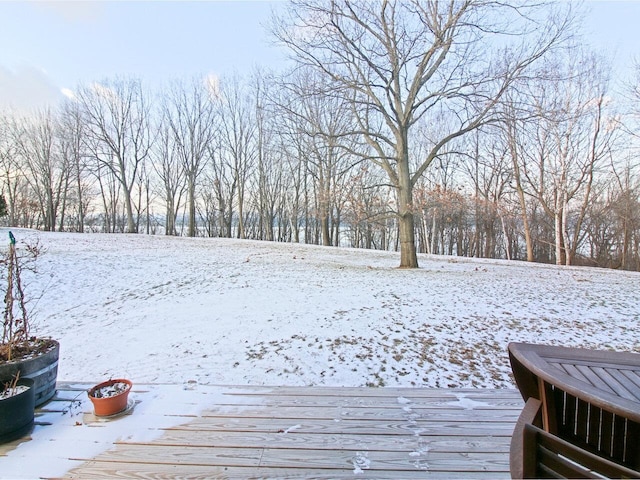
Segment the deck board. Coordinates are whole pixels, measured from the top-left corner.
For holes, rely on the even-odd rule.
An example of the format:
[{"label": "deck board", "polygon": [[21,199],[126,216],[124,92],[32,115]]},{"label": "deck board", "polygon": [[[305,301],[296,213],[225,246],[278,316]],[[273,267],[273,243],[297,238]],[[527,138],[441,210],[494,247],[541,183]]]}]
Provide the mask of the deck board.
[{"label": "deck board", "polygon": [[[178,406],[161,411],[141,408],[154,400],[154,386],[136,386],[139,403],[130,418],[146,415],[148,428],[157,432],[148,439],[120,437],[98,455],[83,455],[69,451],[68,458],[76,462],[63,478],[265,478],[408,478],[509,478],[509,445],[513,428],[524,404],[517,390],[303,387],[218,387],[223,394],[212,395],[212,402],[196,413],[185,414]],[[39,420],[45,425],[66,405],[82,396],[83,386],[61,384],[56,399],[39,412]],[[104,425],[86,410],[82,422],[97,432]],[[171,416],[171,426],[162,422]]]},{"label": "deck board", "polygon": [[426,435],[462,435],[466,437],[511,436],[515,422],[511,423],[472,420],[466,420],[446,422],[436,421],[407,421],[403,422],[383,421],[368,421],[360,419],[351,419],[338,421],[322,419],[259,419],[254,418],[212,419],[200,418],[180,428],[194,432],[209,431],[232,431],[255,432],[275,434],[284,433],[345,434],[356,435],[391,435],[402,436],[411,435],[415,436]]},{"label": "deck board", "polygon": [[[266,445],[277,448],[286,449],[302,449],[329,450],[337,448],[348,450],[374,450],[384,444],[386,451],[397,451],[401,452],[412,451],[416,448],[416,441],[413,436],[381,435],[358,436],[338,434],[308,434],[298,432],[294,435],[272,435],[268,433],[252,432],[212,432],[202,431],[195,439],[191,430],[182,430],[172,429],[166,431],[162,438],[162,444],[169,445],[184,445],[199,446],[224,445],[232,447],[262,447]],[[487,437],[483,438],[459,437],[448,435],[430,435],[424,438],[422,445],[427,446],[431,452],[440,452],[471,453],[477,452],[508,454],[510,438],[502,437]]]},{"label": "deck board", "polygon": [[314,479],[318,480],[361,479],[397,480],[428,479],[493,479],[498,478],[494,472],[465,472],[459,475],[448,472],[431,471],[427,472],[417,469],[410,471],[377,471],[373,472],[365,470],[356,474],[353,469],[335,470],[304,468],[255,468],[216,466],[211,466],[204,469],[200,466],[186,465],[165,466],[161,465],[115,463],[96,461],[91,461],[84,466],[82,472],[82,478],[86,480],[102,480],[108,478],[166,480],[177,479],[201,480],[222,479]]}]

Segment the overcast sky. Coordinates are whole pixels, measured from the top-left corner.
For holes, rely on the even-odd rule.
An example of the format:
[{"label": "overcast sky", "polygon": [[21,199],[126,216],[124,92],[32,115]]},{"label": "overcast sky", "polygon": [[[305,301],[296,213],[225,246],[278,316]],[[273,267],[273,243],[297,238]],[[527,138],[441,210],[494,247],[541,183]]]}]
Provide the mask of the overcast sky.
[{"label": "overcast sky", "polygon": [[[9,102],[22,106],[39,105],[48,100],[58,98],[63,89],[73,90],[79,83],[121,76],[131,76],[152,84],[159,84],[167,80],[203,74],[226,75],[236,71],[244,75],[257,65],[276,68],[284,64],[284,54],[270,43],[267,27],[272,10],[285,7],[284,2],[214,1],[186,2],[175,1],[153,2],[98,2],[84,1],[62,2],[10,2],[0,0],[0,106]],[[633,56],[640,58],[640,0],[610,1],[587,1],[586,6],[590,10],[585,27],[594,46],[616,57],[614,77],[627,76]]]}]

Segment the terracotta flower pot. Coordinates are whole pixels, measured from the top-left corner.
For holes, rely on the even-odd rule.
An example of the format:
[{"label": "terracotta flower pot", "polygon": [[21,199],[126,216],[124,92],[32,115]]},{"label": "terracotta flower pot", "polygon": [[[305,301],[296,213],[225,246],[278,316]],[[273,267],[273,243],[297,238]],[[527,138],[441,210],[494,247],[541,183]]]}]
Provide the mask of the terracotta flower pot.
[{"label": "terracotta flower pot", "polygon": [[128,402],[128,395],[132,387],[132,382],[126,379],[112,379],[101,383],[93,387],[88,391],[88,395],[94,407],[94,412],[96,416],[109,416],[114,415],[123,411],[127,408]]}]

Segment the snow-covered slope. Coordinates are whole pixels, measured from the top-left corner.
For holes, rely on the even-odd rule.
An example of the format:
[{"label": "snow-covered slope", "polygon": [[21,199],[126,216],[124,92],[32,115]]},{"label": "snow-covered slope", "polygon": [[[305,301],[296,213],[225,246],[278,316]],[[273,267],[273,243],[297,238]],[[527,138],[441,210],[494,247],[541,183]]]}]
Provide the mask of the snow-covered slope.
[{"label": "snow-covered slope", "polygon": [[[60,380],[93,382],[112,376],[125,376],[138,383],[181,383],[191,380],[206,384],[475,387],[512,387],[506,349],[509,341],[521,341],[640,351],[640,273],[452,257],[420,256],[420,270],[399,270],[397,253],[227,239],[195,239],[158,236],[49,233],[15,230],[18,241],[38,238],[47,250],[39,261],[39,276],[28,285],[32,298],[41,295],[35,307],[38,332],[61,340]],[[0,229],[0,238],[6,237],[6,229]]]}]

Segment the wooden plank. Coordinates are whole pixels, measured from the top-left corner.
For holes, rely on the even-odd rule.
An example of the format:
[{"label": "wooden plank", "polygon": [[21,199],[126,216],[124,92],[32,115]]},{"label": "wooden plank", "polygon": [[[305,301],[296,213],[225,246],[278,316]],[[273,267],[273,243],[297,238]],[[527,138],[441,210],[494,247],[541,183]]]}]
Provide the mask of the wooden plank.
[{"label": "wooden plank", "polygon": [[588,379],[588,383],[596,388],[609,393],[614,393],[614,392],[607,383],[600,378],[596,373],[592,371],[592,366],[581,365],[577,365],[576,368],[580,371],[582,375]]},{"label": "wooden plank", "polygon": [[[562,405],[563,411],[561,420],[562,422],[562,428],[559,429],[559,436],[565,438],[574,437],[576,429],[576,416],[578,399],[574,396],[566,393],[559,389],[555,390],[562,393],[562,399],[563,397]],[[558,410],[558,415],[562,415],[561,414]]]},{"label": "wooden plank", "polygon": [[236,407],[219,407],[214,410],[209,409],[202,412],[200,417],[223,418],[232,418],[239,415],[249,418],[270,418],[277,417],[283,419],[327,419],[336,421],[347,419],[402,421],[408,418],[417,420],[458,421],[475,421],[488,419],[494,422],[505,422],[513,424],[519,415],[519,409],[501,410],[497,412],[493,410],[475,410],[472,418],[467,409],[438,409],[419,407],[408,405],[402,408],[376,407],[318,407],[300,406],[270,407],[243,406],[240,410]]},{"label": "wooden plank", "polygon": [[93,480],[103,480],[107,478],[173,480],[177,478],[190,480],[231,479],[277,479],[275,478],[328,480],[335,479],[375,479],[384,480],[443,479],[453,480],[458,479],[508,479],[509,475],[504,472],[450,472],[417,470],[413,471],[403,471],[401,478],[396,471],[360,470],[356,473],[355,469],[335,470],[300,468],[267,468],[263,467],[253,468],[226,466],[209,466],[205,468],[201,466],[103,462],[94,460],[84,465],[81,469],[70,471],[64,478],[70,479]]},{"label": "wooden plank", "polygon": [[[96,456],[96,460],[108,462],[143,463],[177,465],[198,465],[205,466],[209,465],[222,466],[245,466],[258,467],[263,453],[263,448],[228,448],[206,447],[187,447],[141,444],[132,444],[125,447],[120,446]],[[71,460],[88,461],[93,458],[72,457]]]},{"label": "wooden plank", "polygon": [[576,411],[575,430],[577,438],[581,441],[587,443],[588,431],[588,422],[589,416],[590,404],[580,399],[576,399]]},{"label": "wooden plank", "polygon": [[[509,453],[510,436],[489,436],[482,438],[463,436],[442,436],[432,435],[428,436],[366,435],[330,434],[271,434],[258,432],[198,431],[172,429],[165,432],[162,437],[149,443],[156,445],[242,447],[263,447],[267,445],[277,448],[288,448],[295,449],[302,448],[324,450],[328,449],[363,450],[384,449],[388,451],[411,452],[427,448],[434,452],[450,452],[463,453],[467,452],[502,453]],[[135,444],[140,442],[119,441],[115,444]]]},{"label": "wooden plank", "polygon": [[613,437],[613,442],[612,457],[618,461],[623,461],[624,457],[624,450],[626,441],[627,419],[616,415],[614,416]]},{"label": "wooden plank", "polygon": [[[521,410],[524,404],[520,394],[513,392],[509,395],[501,395],[496,398],[472,396],[461,396],[453,398],[425,397],[413,397],[400,395],[396,397],[378,396],[371,397],[353,396],[342,397],[333,396],[310,396],[298,397],[287,395],[280,396],[264,395],[239,396],[235,394],[224,394],[225,401],[217,403],[220,407],[227,405],[236,407],[257,406],[269,406],[278,407],[297,406],[320,407],[328,406],[343,407],[378,407],[393,408],[405,405],[418,408],[440,408],[444,409],[457,408],[468,411],[470,405],[476,410],[502,410],[506,409]],[[242,397],[243,401],[239,403],[234,396]]]},{"label": "wooden plank", "polygon": [[639,399],[632,394],[616,377],[618,377],[612,373],[617,372],[617,369],[605,368],[593,366],[591,369],[608,387],[612,391],[617,395],[623,398],[633,401],[637,401]]},{"label": "wooden plank", "polygon": [[219,387],[227,390],[227,395],[240,395],[246,397],[253,395],[266,396],[272,395],[277,397],[290,396],[302,398],[307,397],[314,397],[333,396],[342,398],[351,397],[373,398],[378,397],[389,397],[394,398],[400,396],[418,398],[456,399],[459,395],[489,399],[498,398],[502,396],[512,397],[518,393],[516,389],[490,389],[460,388],[455,389],[391,387],[362,387],[320,386],[311,387],[307,386],[231,386],[227,385]]},{"label": "wooden plank", "polygon": [[504,462],[504,456],[490,453],[441,453],[427,452],[423,455],[399,457],[395,452],[377,451],[370,451],[354,452],[337,450],[333,451],[305,451],[303,455],[290,450],[274,449],[265,449],[261,462],[261,466],[312,468],[337,469],[349,469],[354,470],[359,466],[364,470],[384,470],[400,472],[419,470],[425,471],[458,472],[508,472],[508,467]]},{"label": "wooden plank", "polygon": [[638,371],[626,370],[620,370],[620,373],[623,374],[627,381],[631,382],[636,388],[640,388],[640,375]]},{"label": "wooden plank", "polygon": [[588,433],[587,444],[595,451],[599,450],[600,444],[601,435],[602,415],[602,409],[594,406],[590,404],[589,413]]},{"label": "wooden plank", "polygon": [[600,443],[599,450],[605,454],[611,456],[613,452],[613,429],[614,415],[606,410],[601,410],[601,422]]},{"label": "wooden plank", "polygon": [[619,369],[612,369],[608,368],[604,370],[609,377],[618,385],[621,391],[620,395],[626,398],[637,401],[640,400],[640,385],[635,384],[632,379],[634,376],[637,377],[637,375],[630,371],[626,371]]},{"label": "wooden plank", "polygon": [[164,430],[163,435],[148,442],[118,440],[112,449],[93,458],[79,459],[87,463],[72,470],[66,478],[244,478],[371,478],[508,478],[508,451],[513,426],[524,402],[516,390],[445,390],[393,388],[386,389],[326,387],[220,387],[213,404],[199,415],[184,419],[184,423]]},{"label": "wooden plank", "polygon": [[193,430],[263,432],[270,432],[274,433],[283,432],[309,433],[338,434],[342,433],[364,435],[446,435],[455,436],[463,434],[470,437],[505,436],[510,436],[513,430],[513,424],[476,421],[477,422],[446,422],[432,421],[420,423],[402,422],[382,422],[355,420],[342,420],[338,422],[329,422],[321,420],[305,419],[289,420],[285,419],[235,418],[198,418],[187,424],[169,429]]},{"label": "wooden plank", "polygon": [[363,404],[380,403],[382,399],[389,399],[393,404],[399,396],[414,401],[421,400],[443,402],[455,402],[462,398],[469,398],[480,401],[484,401],[490,404],[504,400],[518,399],[517,391],[513,389],[479,389],[474,391],[459,389],[449,389],[451,390],[408,388],[399,389],[379,388],[344,388],[345,392],[341,392],[342,387],[283,387],[282,391],[271,388],[260,389],[254,388],[249,390],[230,388],[225,389],[224,395],[229,398],[236,396],[243,397],[245,400],[252,397],[263,399],[273,398],[279,400],[288,398],[295,402],[305,402],[308,398],[317,401],[325,398],[330,401],[334,398],[345,400],[360,400]]},{"label": "wooden plank", "polygon": [[331,387],[320,386],[316,387],[302,387],[254,388],[250,390],[245,390],[241,388],[228,388],[227,395],[239,395],[246,397],[253,395],[266,397],[270,396],[279,397],[294,397],[302,400],[307,397],[317,398],[326,397],[349,398],[360,398],[364,400],[374,398],[394,398],[402,397],[413,399],[434,399],[448,401],[454,401],[458,398],[463,397],[475,398],[491,402],[503,398],[510,398],[517,397],[517,390],[513,389],[443,389],[421,388],[393,388],[381,387],[377,388],[365,387],[361,388],[343,387]]},{"label": "wooden plank", "polygon": [[367,470],[404,472],[417,470],[428,471],[467,472],[479,471],[484,472],[507,472],[508,468],[504,461],[504,455],[493,453],[448,453],[428,452],[421,454],[375,451],[316,450],[310,449],[299,450],[268,448],[260,449],[246,448],[188,447],[153,445],[129,445],[125,448],[120,447],[97,456],[96,460],[104,462],[143,463],[154,464],[208,466],[244,466],[286,468],[304,468],[334,470]]},{"label": "wooden plank", "polygon": [[549,363],[573,363],[577,365],[600,365],[614,366],[618,365],[624,368],[637,369],[640,362],[640,355],[636,353],[606,350],[565,347],[535,344],[515,344],[518,349],[524,351],[535,352],[538,357]]},{"label": "wooden plank", "polygon": [[581,371],[574,364],[570,363],[554,363],[553,366],[562,370],[569,375],[579,380],[589,383],[589,381],[585,375],[583,375]]}]

